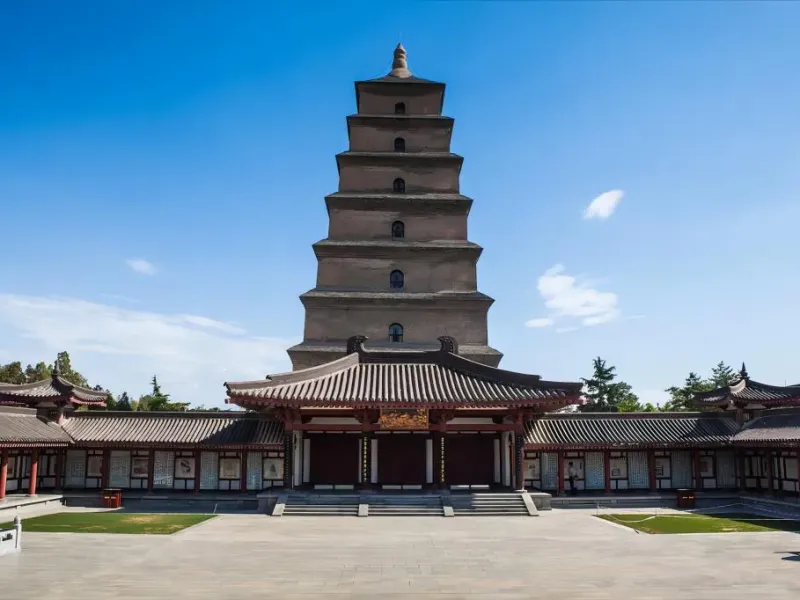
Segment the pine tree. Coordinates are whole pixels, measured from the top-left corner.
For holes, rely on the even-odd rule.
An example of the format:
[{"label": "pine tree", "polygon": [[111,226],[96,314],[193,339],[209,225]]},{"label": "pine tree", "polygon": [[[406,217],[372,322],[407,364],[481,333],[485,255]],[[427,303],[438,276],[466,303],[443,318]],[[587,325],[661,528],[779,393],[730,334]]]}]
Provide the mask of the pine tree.
[{"label": "pine tree", "polygon": [[615,382],[616,374],[616,368],[608,365],[604,359],[598,357],[593,360],[593,373],[591,378],[582,378],[586,390],[585,394],[589,402],[580,408],[581,412],[598,412],[611,411],[634,412],[642,409],[638,396],[633,393],[630,385],[622,381]]}]

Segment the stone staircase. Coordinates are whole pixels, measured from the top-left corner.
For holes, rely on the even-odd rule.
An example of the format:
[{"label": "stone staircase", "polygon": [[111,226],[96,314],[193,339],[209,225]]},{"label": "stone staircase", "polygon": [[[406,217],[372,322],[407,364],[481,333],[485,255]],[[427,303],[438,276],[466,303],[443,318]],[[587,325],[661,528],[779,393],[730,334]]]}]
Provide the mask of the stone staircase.
[{"label": "stone staircase", "polygon": [[449,497],[455,516],[532,516],[522,494],[510,492],[508,493],[454,493]]},{"label": "stone staircase", "polygon": [[272,512],[272,516],[340,516],[379,517],[384,516],[409,517],[434,516],[438,517],[469,516],[536,516],[538,512],[532,499],[525,493],[514,492],[502,493],[486,492],[442,493],[385,493],[377,492],[360,494],[334,493],[311,493],[293,492],[280,495]]},{"label": "stone staircase", "polygon": [[282,516],[358,516],[359,512],[360,496],[355,494],[288,494],[282,508]]},{"label": "stone staircase", "polygon": [[402,494],[395,495],[387,494],[381,494],[362,497],[362,502],[368,503],[368,516],[443,516],[442,498],[437,494],[416,494],[412,495]]}]

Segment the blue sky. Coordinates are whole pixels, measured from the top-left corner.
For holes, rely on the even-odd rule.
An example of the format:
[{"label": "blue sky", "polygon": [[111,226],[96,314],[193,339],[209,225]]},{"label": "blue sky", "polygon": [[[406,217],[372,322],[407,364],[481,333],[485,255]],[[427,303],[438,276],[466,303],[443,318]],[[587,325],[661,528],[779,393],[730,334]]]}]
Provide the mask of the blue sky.
[{"label": "blue sky", "polygon": [[[458,2],[328,3],[291,9],[260,2],[97,2],[4,2],[0,8],[0,202],[4,250],[0,268],[0,361],[51,359],[64,348],[91,382],[141,395],[154,372],[177,400],[220,405],[225,379],[251,378],[290,367],[284,349],[302,336],[303,312],[297,296],[314,285],[316,264],[310,245],[327,234],[323,197],[338,187],[334,154],[347,148],[345,116],[355,111],[353,81],[387,73],[396,41],[403,40],[414,74],[448,83],[444,113],[456,118],[453,150],[465,156],[461,191],[474,198],[469,237],[486,248],[479,264],[480,289],[497,299],[490,313],[490,342],[506,354],[502,366],[570,381],[589,374],[593,356],[605,357],[646,401],[662,401],[664,387],[680,383],[690,370],[706,372],[719,360],[746,365],[754,378],[780,384],[800,380],[795,356],[800,327],[796,306],[800,291],[796,223],[800,217],[800,83],[797,3],[598,3]],[[624,195],[607,219],[584,219],[590,201],[614,189]],[[149,275],[130,268],[135,258],[155,267]]]}]

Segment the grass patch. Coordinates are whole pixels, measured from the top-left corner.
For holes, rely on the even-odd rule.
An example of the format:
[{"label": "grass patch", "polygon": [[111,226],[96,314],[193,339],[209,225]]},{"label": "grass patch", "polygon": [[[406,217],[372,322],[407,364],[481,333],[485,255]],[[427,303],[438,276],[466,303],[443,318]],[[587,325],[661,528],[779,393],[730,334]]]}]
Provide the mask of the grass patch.
[{"label": "grass patch", "polygon": [[[142,514],[118,512],[64,512],[23,519],[23,532],[58,532],[91,533],[148,534],[168,535],[213,518],[215,515],[189,514]],[[13,523],[0,524],[0,529],[13,528]]]},{"label": "grass patch", "polygon": [[619,514],[597,515],[601,519],[620,524],[645,533],[654,534],[719,533],[787,531],[792,532],[800,532],[800,520],[774,518],[742,513],[725,513],[715,514],[679,513],[677,514],[663,514],[655,516],[643,514]]}]

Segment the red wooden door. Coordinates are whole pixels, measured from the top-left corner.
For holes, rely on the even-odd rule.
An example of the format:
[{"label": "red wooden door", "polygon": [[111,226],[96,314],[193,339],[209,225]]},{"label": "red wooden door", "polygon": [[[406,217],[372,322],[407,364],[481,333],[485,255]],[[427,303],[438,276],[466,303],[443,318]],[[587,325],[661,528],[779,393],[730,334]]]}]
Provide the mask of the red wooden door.
[{"label": "red wooden door", "polygon": [[491,485],[494,481],[494,435],[469,434],[463,435],[454,434],[445,436],[445,480],[448,485]]},{"label": "red wooden door", "polygon": [[336,484],[349,485],[358,483],[359,467],[359,435],[349,434],[309,434],[310,444],[310,484]]},{"label": "red wooden door", "polygon": [[375,436],[378,441],[378,483],[394,485],[405,484],[417,485],[426,483],[426,442],[427,436],[416,434],[389,434]]}]

